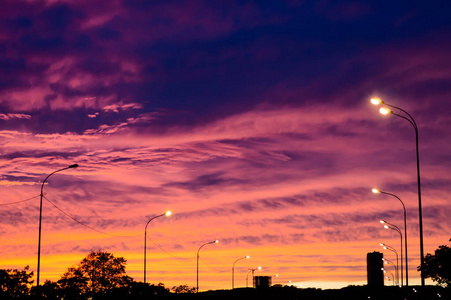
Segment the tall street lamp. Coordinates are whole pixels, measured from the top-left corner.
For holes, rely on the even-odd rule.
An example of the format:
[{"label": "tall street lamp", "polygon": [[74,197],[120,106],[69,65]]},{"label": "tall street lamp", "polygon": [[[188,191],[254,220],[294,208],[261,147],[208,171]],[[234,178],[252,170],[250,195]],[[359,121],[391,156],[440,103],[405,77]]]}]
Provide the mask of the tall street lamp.
[{"label": "tall street lamp", "polygon": [[166,213],[159,215],[155,216],[148,221],[145,227],[144,240],[144,283],[146,283],[146,253],[147,245],[146,247],[147,235],[147,228],[150,222],[155,219],[159,217],[165,216],[169,216],[173,213],[171,211],[167,211]]},{"label": "tall street lamp", "polygon": [[425,286],[424,265],[424,254],[423,231],[422,213],[421,192],[420,173],[419,152],[418,129],[417,125],[414,119],[408,112],[403,109],[390,104],[384,102],[378,98],[374,98],[370,100],[372,104],[377,105],[383,104],[387,106],[392,108],[397,109],[404,113],[407,117],[396,113],[385,107],[380,108],[380,113],[385,115],[390,113],[406,120],[413,126],[415,132],[416,152],[417,176],[418,199],[419,213],[419,226],[420,242],[420,246],[421,266],[420,264],[421,272],[421,284],[423,288]]},{"label": "tall street lamp", "polygon": [[43,192],[44,185],[48,178],[52,175],[58,172],[60,172],[67,169],[73,168],[77,168],[79,164],[74,164],[67,167],[58,170],[51,173],[46,177],[42,183],[41,187],[40,202],[40,206],[39,225],[39,229],[38,248],[38,252],[37,273],[37,286],[39,286],[40,272],[40,263],[41,243],[41,229],[42,217],[43,197],[44,193]]},{"label": "tall street lamp", "polygon": [[249,259],[250,257],[251,256],[247,256],[240,258],[236,260],[233,264],[232,269],[232,289],[234,289],[234,268],[236,263],[241,260],[245,259]]},{"label": "tall street lamp", "polygon": [[379,244],[383,247],[383,249],[389,250],[395,253],[396,257],[396,274],[397,282],[399,285],[399,265],[398,254],[395,248],[392,247],[386,244],[382,243]]},{"label": "tall street lamp", "polygon": [[404,237],[405,247],[405,260],[406,280],[406,286],[409,286],[408,279],[408,261],[407,234],[406,214],[406,210],[405,206],[403,202],[399,197],[394,194],[386,192],[373,188],[372,191],[373,193],[378,194],[378,193],[383,194],[389,195],[394,197],[398,199],[402,205],[403,206],[404,216],[404,233],[405,239]]},{"label": "tall street lamp", "polygon": [[389,229],[391,229],[397,232],[400,236],[401,244],[400,243],[401,251],[401,287],[403,284],[403,250],[402,235],[401,230],[395,225],[390,223],[385,220],[380,220],[380,224],[384,224],[384,228]]},{"label": "tall street lamp", "polygon": [[199,253],[202,247],[206,246],[205,245],[218,243],[220,241],[216,240],[214,241],[208,242],[201,245],[198,250],[197,253],[197,275],[196,282],[197,282],[196,289],[197,294],[199,290]]}]

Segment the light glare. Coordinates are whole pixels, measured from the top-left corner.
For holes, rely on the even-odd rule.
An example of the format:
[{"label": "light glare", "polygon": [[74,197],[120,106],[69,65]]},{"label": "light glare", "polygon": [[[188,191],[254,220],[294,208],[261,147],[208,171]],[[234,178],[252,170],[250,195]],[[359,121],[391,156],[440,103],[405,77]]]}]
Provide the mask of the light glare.
[{"label": "light glare", "polygon": [[387,115],[387,114],[391,113],[391,110],[385,107],[381,107],[383,108],[380,108],[379,112],[383,115]]},{"label": "light glare", "polygon": [[375,188],[373,188],[372,191],[375,195],[376,194],[380,193],[380,190],[379,190]]},{"label": "light glare", "polygon": [[378,105],[382,103],[381,99],[379,98],[373,98],[370,100],[373,105]]},{"label": "light glare", "polygon": [[171,211],[167,211],[165,214],[167,216],[169,216],[173,213]]}]

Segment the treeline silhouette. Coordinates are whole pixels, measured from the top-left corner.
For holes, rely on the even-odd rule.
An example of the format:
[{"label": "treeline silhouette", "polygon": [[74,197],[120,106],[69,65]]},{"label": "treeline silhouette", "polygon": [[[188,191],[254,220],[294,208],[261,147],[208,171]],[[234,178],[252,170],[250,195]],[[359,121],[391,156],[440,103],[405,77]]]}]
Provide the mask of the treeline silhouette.
[{"label": "treeline silhouette", "polygon": [[227,299],[292,300],[298,299],[307,300],[318,300],[341,299],[351,300],[372,299],[390,300],[407,299],[413,300],[418,299],[451,299],[451,289],[438,286],[428,286],[423,290],[419,287],[402,287],[389,286],[374,288],[363,286],[351,286],[340,289],[323,290],[310,288],[302,289],[292,286],[284,286],[278,285],[265,288],[240,288],[232,290],[220,290],[195,293],[195,288],[185,285],[175,286],[170,289],[165,287],[163,283],[151,284],[135,281],[125,273],[126,260],[121,257],[115,257],[112,253],[101,251],[93,251],[77,265],[71,267],[56,281],[46,281],[43,285],[33,286],[33,273],[27,265],[23,270],[5,269],[0,269],[0,299],[31,299],[68,300],[139,299],[180,299],[184,300],[207,299],[223,300]]}]

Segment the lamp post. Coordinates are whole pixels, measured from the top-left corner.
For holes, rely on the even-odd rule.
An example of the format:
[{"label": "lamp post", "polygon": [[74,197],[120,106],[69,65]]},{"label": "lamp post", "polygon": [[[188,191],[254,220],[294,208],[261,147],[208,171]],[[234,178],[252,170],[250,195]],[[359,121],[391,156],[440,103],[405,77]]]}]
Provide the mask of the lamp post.
[{"label": "lamp post", "polygon": [[396,257],[396,274],[397,282],[399,285],[399,265],[398,254],[395,248],[392,247],[383,243],[380,243],[380,244],[383,248],[384,249],[389,250],[395,253]]},{"label": "lamp post", "polygon": [[39,225],[39,229],[38,248],[38,252],[37,273],[37,286],[39,286],[40,272],[40,263],[41,243],[41,230],[42,216],[43,196],[43,191],[44,185],[48,178],[52,175],[58,172],[68,169],[73,168],[77,168],[79,164],[74,164],[69,166],[55,171],[51,173],[46,177],[42,183],[41,187],[40,200],[40,206]]},{"label": "lamp post", "polygon": [[250,257],[251,256],[246,256],[241,258],[240,258],[236,260],[233,264],[232,269],[232,289],[234,289],[234,267],[237,262],[244,259],[249,259]]},{"label": "lamp post", "polygon": [[[391,274],[393,285],[395,285],[394,278],[394,277],[393,273],[389,271],[384,269],[383,267],[382,270],[384,273],[388,273],[390,276]],[[385,276],[385,278],[390,279],[388,276]]]},{"label": "lamp post", "polygon": [[401,245],[400,243],[401,251],[401,287],[403,284],[403,242],[402,233],[400,229],[395,225],[388,222],[384,220],[380,220],[380,224],[384,224],[384,228],[389,229],[395,230],[400,235]]},{"label": "lamp post", "polygon": [[165,216],[169,216],[173,213],[171,211],[167,211],[166,213],[152,217],[147,223],[145,227],[144,238],[144,283],[146,283],[146,250],[147,248],[146,244],[147,238],[147,228],[150,222],[155,219],[159,217]]},{"label": "lamp post", "polygon": [[406,212],[406,210],[405,206],[403,202],[399,197],[394,194],[386,192],[373,188],[372,191],[373,193],[378,194],[378,193],[383,194],[389,195],[394,197],[398,199],[402,205],[403,206],[404,216],[404,233],[405,239],[404,237],[405,249],[405,260],[406,280],[406,286],[409,286],[408,279],[408,261],[407,234]]},{"label": "lamp post", "polygon": [[220,241],[216,240],[214,241],[208,242],[201,245],[198,250],[197,253],[197,275],[196,282],[197,282],[196,289],[197,294],[199,290],[199,253],[202,247],[206,246],[205,245],[217,243]]},{"label": "lamp post", "polygon": [[407,117],[396,113],[387,108],[383,107],[379,110],[383,114],[388,114],[390,113],[406,120],[413,126],[415,132],[416,152],[417,176],[418,201],[419,211],[419,223],[420,245],[420,253],[421,259],[420,263],[421,273],[421,284],[423,288],[425,286],[424,267],[424,254],[423,231],[422,212],[421,193],[420,172],[419,153],[418,128],[416,123],[414,119],[408,112],[403,109],[390,104],[384,102],[378,98],[374,98],[370,100],[372,104],[377,105],[383,104],[389,107],[399,110],[407,115]]},{"label": "lamp post", "polygon": [[[396,265],[392,262],[391,261],[384,258],[382,258],[383,263],[387,265],[390,264],[394,267],[396,274],[398,271]],[[384,267],[383,270],[385,270]]]},{"label": "lamp post", "polygon": [[248,277],[249,273],[253,272],[252,273],[252,278],[254,278],[254,271],[259,270],[261,270],[261,266],[258,266],[260,267],[254,269],[254,268],[249,269],[249,271],[246,276],[246,287],[248,287]]}]

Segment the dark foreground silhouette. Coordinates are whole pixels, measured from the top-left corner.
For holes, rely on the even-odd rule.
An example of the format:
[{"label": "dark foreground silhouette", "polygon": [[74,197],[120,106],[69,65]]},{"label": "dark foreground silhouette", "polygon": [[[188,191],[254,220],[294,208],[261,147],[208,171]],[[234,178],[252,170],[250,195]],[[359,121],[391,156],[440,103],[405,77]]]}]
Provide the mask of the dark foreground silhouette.
[{"label": "dark foreground silhouette", "polygon": [[[339,299],[348,300],[425,300],[444,299],[451,300],[451,288],[449,284],[448,264],[439,264],[441,272],[437,278],[440,279],[439,283],[446,284],[447,288],[439,286],[427,286],[423,289],[417,286],[400,288],[395,286],[376,287],[362,286],[350,286],[341,289],[325,290],[309,288],[301,289],[291,286],[280,286],[253,288],[242,288],[231,290],[217,290],[198,293],[194,293],[195,289],[186,285],[181,285],[168,290],[163,283],[152,284],[135,281],[125,274],[125,259],[103,251],[93,251],[77,265],[69,268],[57,282],[47,281],[42,285],[33,287],[33,273],[28,266],[22,270],[0,269],[0,300],[17,299],[77,300],[130,299],[158,299],[197,300],[212,299],[216,300],[229,299],[264,300],[268,299],[283,300],[335,300]],[[429,268],[434,271],[434,265],[432,259]],[[426,272],[429,277],[435,278]],[[439,257],[439,262],[444,261]]]},{"label": "dark foreground silhouette", "polygon": [[423,299],[420,294],[420,287],[401,288],[397,287],[370,288],[366,286],[352,286],[340,289],[323,290],[319,289],[300,289],[292,287],[273,287],[262,289],[247,288],[231,290],[221,290],[204,292],[197,294],[171,294],[168,299],[181,299],[186,300],[197,299],[204,300],[208,299],[221,300],[229,299],[238,300],[244,299],[249,300],[265,300],[269,299],[280,300],[342,300],[360,300],[365,299],[376,300],[401,300],[405,299],[409,300],[420,299],[434,300],[435,299],[451,299],[451,291],[438,286],[426,286]]}]

